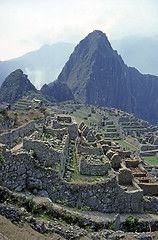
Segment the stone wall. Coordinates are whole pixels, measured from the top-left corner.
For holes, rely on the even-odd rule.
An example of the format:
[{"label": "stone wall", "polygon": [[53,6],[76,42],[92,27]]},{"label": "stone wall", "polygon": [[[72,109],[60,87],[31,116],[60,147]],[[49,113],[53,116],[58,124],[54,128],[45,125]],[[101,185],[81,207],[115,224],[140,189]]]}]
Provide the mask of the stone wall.
[{"label": "stone wall", "polygon": [[130,158],[131,154],[131,151],[123,150],[125,151],[117,150],[118,155],[119,153],[120,158]]},{"label": "stone wall", "polygon": [[104,155],[104,153],[102,147],[94,147],[88,146],[90,147],[87,146],[85,147],[79,144],[77,146],[77,153],[82,153],[83,154],[84,153],[88,155],[96,155],[101,156],[99,155]]},{"label": "stone wall", "polygon": [[107,158],[106,160],[105,158],[104,163],[97,164],[95,160],[94,159],[94,163],[89,163],[87,158],[85,157],[81,157],[79,160],[79,172],[84,175],[101,176],[103,176],[107,174],[109,169],[111,169],[111,167],[110,162],[109,162]]},{"label": "stone wall", "polygon": [[26,138],[26,136],[23,141],[23,148],[29,152],[31,150],[33,155],[38,162],[39,160],[39,164],[46,167],[52,167],[57,163],[61,164],[60,165],[60,176],[63,177],[65,173],[65,166],[68,160],[69,139],[69,135],[64,135],[62,139],[62,150],[58,150],[53,148],[48,142],[39,140],[34,140],[30,138]]},{"label": "stone wall", "polygon": [[128,135],[126,138],[126,141],[133,145],[137,148],[140,149],[141,145],[138,140],[137,138],[133,137]]},{"label": "stone wall", "polygon": [[146,145],[142,145],[140,149],[142,151],[149,151],[158,150],[158,145],[148,145],[144,144]]},{"label": "stone wall", "polygon": [[63,115],[58,115],[57,117],[57,121],[59,121],[67,123],[71,123],[72,121],[72,117],[71,116]]},{"label": "stone wall", "polygon": [[108,138],[112,138],[117,137],[115,138],[119,137],[119,133],[114,133],[116,132],[112,133],[104,133],[104,137]]},{"label": "stone wall", "polygon": [[151,197],[147,196],[149,197],[144,197],[144,210],[147,211],[152,211],[158,213],[158,197]]},{"label": "stone wall", "polygon": [[38,140],[33,140],[28,138],[24,138],[23,143],[23,148],[29,152],[32,151],[32,153],[37,160],[38,158],[39,163],[47,167],[52,167],[55,163],[60,162],[61,157],[62,159],[63,151],[59,150],[56,150],[51,147],[48,143],[49,142]]},{"label": "stone wall", "polygon": [[144,195],[148,196],[157,195],[158,195],[158,183],[156,182],[154,183],[140,183],[138,184],[141,189],[143,189]]},{"label": "stone wall", "polygon": [[16,140],[17,142],[19,138],[23,138],[24,136],[28,136],[35,131],[36,127],[36,124],[41,123],[45,121],[45,118],[44,118],[30,122],[27,124],[11,131],[6,133],[1,134],[0,137],[0,143],[5,144],[9,149],[9,147],[13,147],[16,143]]},{"label": "stone wall", "polygon": [[132,167],[133,168],[137,168],[140,162],[139,160],[132,159],[129,159],[125,160],[125,166],[128,168]]},{"label": "stone wall", "polygon": [[50,128],[46,128],[45,127],[44,132],[53,136],[56,135],[58,139],[62,140],[63,136],[68,134],[68,129],[67,128],[57,129]]},{"label": "stone wall", "polygon": [[78,127],[76,122],[74,118],[73,117],[71,123],[61,122],[62,121],[53,120],[53,125],[51,126],[55,129],[68,128],[69,136],[70,134],[70,139],[75,140],[78,135]]},{"label": "stone wall", "polygon": [[7,150],[6,152],[4,149],[3,153],[6,163],[3,165],[2,170],[1,172],[0,170],[0,182],[2,182],[4,186],[9,187],[7,188],[14,189],[20,191],[27,188],[27,180],[29,176],[31,177],[33,170],[34,172],[35,163],[33,157],[29,154],[25,152],[22,152],[16,155],[12,155],[10,151]]},{"label": "stone wall", "polygon": [[7,119],[0,116],[0,130],[6,130],[12,127],[14,127],[15,123],[15,119],[14,121],[13,117],[8,117]]},{"label": "stone wall", "polygon": [[124,185],[132,185],[132,180],[133,182],[134,177],[130,169],[126,168],[120,168],[118,174],[118,180],[119,184]]},{"label": "stone wall", "polygon": [[143,191],[138,190],[132,191],[126,191],[117,184],[116,178],[112,172],[110,178],[107,182],[97,183],[82,183],[78,184],[64,181],[59,176],[58,171],[54,170],[51,168],[46,168],[39,166],[35,166],[35,161],[31,155],[27,153],[20,153],[14,156],[9,152],[3,152],[6,161],[2,168],[0,172],[0,180],[3,185],[12,189],[15,189],[19,191],[23,189],[27,189],[35,193],[39,194],[44,191],[45,191],[54,202],[58,200],[66,202],[73,207],[78,207],[87,206],[97,211],[106,212],[130,213],[135,212],[139,213],[143,212]]}]

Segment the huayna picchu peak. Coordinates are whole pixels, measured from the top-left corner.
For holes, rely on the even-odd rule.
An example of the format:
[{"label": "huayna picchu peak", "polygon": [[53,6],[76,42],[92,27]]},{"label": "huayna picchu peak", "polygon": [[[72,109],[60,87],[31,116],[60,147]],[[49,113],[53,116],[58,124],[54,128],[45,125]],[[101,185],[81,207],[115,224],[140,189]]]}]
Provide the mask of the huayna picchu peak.
[{"label": "huayna picchu peak", "polygon": [[[80,102],[97,106],[102,106],[119,109],[134,114],[138,117],[148,121],[152,124],[158,124],[158,77],[147,74],[141,74],[137,69],[127,66],[119,54],[112,47],[106,35],[101,31],[95,30],[82,40],[80,42],[75,48],[69,59],[63,68],[56,81],[49,84],[44,84],[40,92],[46,99],[52,102],[58,102],[70,100],[74,100]],[[0,102],[6,102],[13,104],[30,91],[37,91],[24,73],[19,69],[9,75],[2,84],[0,91]]]},{"label": "huayna picchu peak", "polygon": [[89,104],[100,106],[104,106],[116,108],[136,114],[137,116],[146,120],[152,123],[158,123],[158,77],[151,75],[144,75],[134,68],[129,67],[125,64],[120,55],[118,55],[117,51],[113,50],[109,41],[105,34],[99,30],[95,30],[82,40],[80,42],[77,46],[62,70],[62,71],[58,77],[57,81],[61,81],[67,83],[73,94],[76,100]]}]

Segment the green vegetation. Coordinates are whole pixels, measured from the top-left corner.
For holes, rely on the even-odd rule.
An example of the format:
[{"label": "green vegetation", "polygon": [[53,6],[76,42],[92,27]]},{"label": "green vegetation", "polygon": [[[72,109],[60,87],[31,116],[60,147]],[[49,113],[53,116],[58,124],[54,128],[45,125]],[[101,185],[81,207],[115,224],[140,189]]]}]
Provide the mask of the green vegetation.
[{"label": "green vegetation", "polygon": [[62,150],[63,149],[62,140],[58,139],[56,134],[54,135],[48,134],[50,133],[45,133],[44,136],[48,142],[54,149],[58,150]]},{"label": "green vegetation", "polygon": [[44,135],[45,138],[49,139],[51,136],[50,134],[46,133]]},{"label": "green vegetation", "polygon": [[81,182],[79,183],[83,182],[85,183],[102,182],[107,181],[109,179],[107,175],[103,176],[95,176],[83,175],[79,173],[79,169],[77,159],[75,148],[75,147],[73,144],[71,147],[71,153],[72,155],[70,165],[73,170],[71,173],[71,181],[74,182]]},{"label": "green vegetation", "polygon": [[90,113],[90,108],[83,107],[81,108],[78,110],[77,110],[72,114],[75,118],[78,124],[82,122],[83,120],[84,122],[87,126],[92,126],[90,125],[96,123],[101,120],[101,118],[98,114],[92,113]]},{"label": "green vegetation", "polygon": [[82,182],[87,183],[85,182],[89,183],[98,182],[102,182],[106,180],[107,182],[108,176],[104,175],[106,176],[95,176],[83,175],[79,173],[75,174],[77,173],[72,173],[71,177],[71,181],[76,182]]},{"label": "green vegetation", "polygon": [[31,199],[28,200],[26,204],[26,207],[27,211],[32,213],[33,215],[37,210],[37,205],[34,201],[32,197]]},{"label": "green vegetation", "polygon": [[87,206],[84,206],[82,207],[78,210],[85,211],[92,211],[91,207]]},{"label": "green vegetation", "polygon": [[2,168],[2,166],[5,162],[5,160],[2,154],[3,149],[4,148],[0,147],[0,168]]},{"label": "green vegetation", "polygon": [[60,162],[58,162],[54,163],[55,164],[51,167],[53,168],[51,169],[58,170],[60,169]]},{"label": "green vegetation", "polygon": [[139,219],[132,216],[129,216],[125,218],[125,223],[124,221],[123,228],[127,231],[136,231],[138,226]]},{"label": "green vegetation", "polygon": [[47,108],[45,106],[41,106],[39,110],[40,110],[41,114],[42,112],[44,116],[47,116]]},{"label": "green vegetation", "polygon": [[13,112],[14,116],[15,119],[15,117],[17,118],[16,121],[16,125],[20,126],[32,120],[34,120],[39,119],[43,117],[43,114],[38,110],[40,109],[36,109],[32,110],[16,110],[16,112]]},{"label": "green vegetation", "polygon": [[65,200],[60,201],[62,200],[58,200],[55,202],[64,206],[68,206],[68,202],[69,201]]},{"label": "green vegetation", "polygon": [[156,156],[143,156],[142,158],[148,163],[152,165],[158,165],[158,156],[154,155]]},{"label": "green vegetation", "polygon": [[113,128],[111,129],[115,128],[115,125],[108,125],[105,127],[109,128]]},{"label": "green vegetation", "polygon": [[116,227],[115,221],[114,223],[113,221],[109,223],[108,228],[110,230],[115,231]]},{"label": "green vegetation", "polygon": [[129,148],[131,150],[135,150],[133,151],[137,150],[137,148],[131,144],[130,144],[127,142],[123,140],[116,140],[115,142],[121,145],[121,146]]},{"label": "green vegetation", "polygon": [[[35,159],[35,166],[38,167],[40,166],[40,163],[38,159]],[[34,157],[34,152],[33,155]]]},{"label": "green vegetation", "polygon": [[[57,208],[52,205],[43,204],[41,208],[41,205],[36,203],[33,198],[25,199],[21,196],[17,195],[13,195],[10,191],[6,191],[4,188],[4,194],[2,194],[0,199],[0,203],[6,202],[10,204],[14,205],[20,208],[22,207],[24,208],[35,217],[45,219],[49,221],[56,222],[61,222],[65,224],[77,225],[80,227],[89,231],[93,230],[97,231],[105,227],[105,225],[98,223],[94,223],[91,221],[87,222],[87,220],[79,214],[80,213],[66,211],[62,208]],[[65,205],[68,203],[65,201],[59,201],[57,202],[63,205]],[[86,211],[91,209],[85,206],[80,210],[82,210]]]},{"label": "green vegetation", "polygon": [[0,113],[3,117],[7,118],[8,116],[8,111],[6,109],[2,108],[1,110],[0,108]]}]

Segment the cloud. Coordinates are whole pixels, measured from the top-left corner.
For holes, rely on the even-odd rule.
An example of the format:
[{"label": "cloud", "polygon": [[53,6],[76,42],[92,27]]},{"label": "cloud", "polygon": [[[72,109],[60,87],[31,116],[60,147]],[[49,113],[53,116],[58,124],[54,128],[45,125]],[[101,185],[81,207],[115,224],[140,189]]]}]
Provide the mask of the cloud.
[{"label": "cloud", "polygon": [[25,68],[24,72],[27,74],[29,79],[34,86],[38,89],[39,89],[43,86],[45,82],[44,83],[45,75],[46,75],[44,71],[45,70],[32,70],[29,68]]},{"label": "cloud", "polygon": [[158,0],[82,0],[78,1],[70,0],[29,0],[25,1],[17,0],[0,0],[0,30],[1,34],[0,45],[1,59],[4,59],[18,56],[37,48],[46,43],[54,43],[60,41],[67,41],[77,43],[90,32],[95,29],[99,29],[106,33],[109,39],[116,39],[131,35],[152,36],[157,34],[158,25],[157,18]]}]

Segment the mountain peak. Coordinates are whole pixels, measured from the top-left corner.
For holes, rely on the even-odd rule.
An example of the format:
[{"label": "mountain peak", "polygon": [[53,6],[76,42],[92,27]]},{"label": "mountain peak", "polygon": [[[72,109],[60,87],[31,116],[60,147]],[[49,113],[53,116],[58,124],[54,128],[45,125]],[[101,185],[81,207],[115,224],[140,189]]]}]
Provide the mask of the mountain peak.
[{"label": "mountain peak", "polygon": [[[68,85],[69,86],[76,97],[76,98],[83,99],[87,102],[87,100],[82,96],[83,94],[83,90],[80,86],[78,90],[79,83],[80,84],[84,82],[85,83],[81,85],[86,85],[89,80],[90,82],[91,76],[95,75],[100,74],[102,70],[106,65],[110,67],[110,65],[114,58],[117,59],[117,64],[122,64],[123,62],[119,55],[112,48],[110,43],[107,38],[106,34],[99,30],[94,30],[94,31],[90,33],[82,40],[79,43],[76,47],[73,53],[70,57],[69,60],[58,77],[59,82],[60,81],[66,81]],[[104,70],[104,74],[107,75],[105,72],[105,68]],[[107,67],[106,66],[106,71],[108,71]],[[95,77],[96,80],[99,77]],[[91,102],[91,104],[95,104],[93,103]],[[80,91],[81,95],[79,93]]]},{"label": "mountain peak", "polygon": [[[95,30],[82,40],[80,42],[76,47],[74,51],[65,65],[57,80],[67,83],[77,101],[81,101],[87,104],[117,108],[129,112],[135,113],[138,117],[146,119],[146,120],[154,123],[158,122],[158,102],[157,98],[158,78],[153,76],[140,74],[136,69],[127,67],[122,59],[112,47],[106,35],[101,31]],[[153,108],[153,112],[152,113],[147,110],[152,104]]]},{"label": "mountain peak", "polygon": [[4,81],[0,89],[0,102],[2,102],[4,101],[9,103],[12,104],[14,103],[22,97],[22,96],[30,91],[36,92],[37,91],[36,89],[30,81],[27,76],[28,75],[23,74],[23,72],[21,69],[17,69],[8,76]]},{"label": "mountain peak", "polygon": [[[9,77],[10,75],[10,79],[12,77],[17,78],[23,76],[27,78],[27,75],[22,73],[24,72],[20,69],[17,69],[11,73],[10,73]],[[7,79],[8,79],[8,78],[7,77]]]},{"label": "mountain peak", "polygon": [[101,47],[102,45],[106,46],[111,49],[112,49],[111,45],[106,35],[106,34],[99,30],[94,30],[93,32],[89,33],[85,39],[89,40],[89,41],[94,43],[95,42],[96,42],[100,45],[97,45]]},{"label": "mountain peak", "polygon": [[106,37],[107,38],[105,33],[104,33],[100,30],[94,30],[94,31],[88,34],[88,36],[92,36],[92,35],[96,37]]}]

